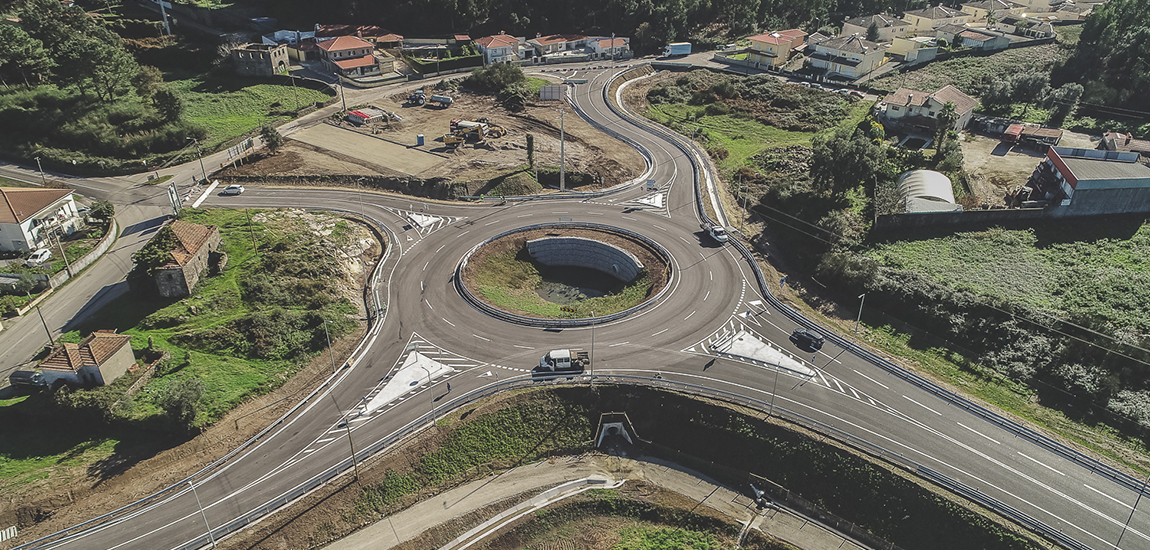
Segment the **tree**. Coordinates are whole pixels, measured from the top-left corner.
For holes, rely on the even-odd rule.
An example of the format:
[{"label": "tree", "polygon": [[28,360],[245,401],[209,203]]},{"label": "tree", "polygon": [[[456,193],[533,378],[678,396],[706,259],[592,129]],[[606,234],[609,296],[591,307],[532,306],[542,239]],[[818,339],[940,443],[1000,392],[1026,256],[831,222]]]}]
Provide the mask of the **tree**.
[{"label": "tree", "polygon": [[145,65],[139,67],[139,71],[132,80],[132,84],[135,89],[138,96],[145,99],[150,99],[164,86],[162,74],[158,68],[151,66]]},{"label": "tree", "polygon": [[1011,81],[1007,79],[996,79],[990,81],[983,91],[979,99],[983,106],[989,109],[999,109],[1011,103],[1012,93]]},{"label": "tree", "polygon": [[726,0],[718,4],[719,16],[722,21],[727,24],[729,28],[736,32],[740,32],[754,27],[756,16],[760,6],[760,0]]},{"label": "tree", "polygon": [[1077,106],[1078,101],[1083,94],[1084,88],[1081,84],[1075,83],[1069,83],[1051,91],[1043,98],[1043,106],[1049,110],[1049,123],[1053,125],[1061,125],[1065,118],[1073,113]]},{"label": "tree", "polygon": [[1023,115],[1025,115],[1032,103],[1037,103],[1046,93],[1049,89],[1050,78],[1048,73],[1036,72],[1013,75],[1010,80],[1012,95],[1014,99],[1024,102],[1026,106]]},{"label": "tree", "polygon": [[840,193],[864,183],[871,181],[884,159],[882,146],[873,142],[861,131],[856,132],[853,128],[840,128],[831,137],[817,136],[812,140],[813,154],[811,164],[811,175],[816,187],[824,192]]},{"label": "tree", "polygon": [[135,265],[132,272],[152,276],[158,268],[172,261],[171,251],[178,245],[174,232],[170,225],[166,225],[143,247],[131,255]]},{"label": "tree", "polygon": [[190,427],[198,412],[200,400],[205,388],[203,381],[197,377],[189,377],[177,381],[171,384],[160,399],[160,406],[174,422],[184,427]]},{"label": "tree", "polygon": [[260,135],[265,145],[273,155],[277,153],[278,149],[284,144],[284,137],[274,128],[269,125],[264,125],[260,131]]},{"label": "tree", "polygon": [[48,55],[41,41],[32,37],[19,27],[14,25],[0,25],[0,78],[7,86],[7,77],[17,76],[27,85],[37,84],[47,79],[54,64]]},{"label": "tree", "polygon": [[109,220],[114,216],[115,212],[114,204],[109,201],[105,200],[103,201],[99,201],[93,204],[90,213],[91,216],[103,220]]},{"label": "tree", "polygon": [[535,169],[535,152],[534,135],[530,133],[526,134],[527,152],[527,157],[529,166],[532,171],[536,170]]},{"label": "tree", "polygon": [[183,103],[181,98],[174,92],[166,88],[162,88],[156,92],[152,99],[153,105],[163,119],[172,122],[176,122],[181,119],[183,111]]},{"label": "tree", "polygon": [[953,102],[946,102],[936,117],[936,161],[941,159],[947,137],[953,129],[958,119],[956,108]]},{"label": "tree", "polygon": [[866,33],[866,40],[873,42],[878,42],[879,38],[879,29],[876,22],[872,21],[868,27]]}]

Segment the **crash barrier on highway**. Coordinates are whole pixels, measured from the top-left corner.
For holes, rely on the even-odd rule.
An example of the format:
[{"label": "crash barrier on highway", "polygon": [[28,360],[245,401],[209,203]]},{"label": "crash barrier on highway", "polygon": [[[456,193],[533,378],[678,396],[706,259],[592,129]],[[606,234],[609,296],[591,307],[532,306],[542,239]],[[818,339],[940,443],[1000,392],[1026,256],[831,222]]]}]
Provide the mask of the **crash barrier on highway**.
[{"label": "crash barrier on highway", "polygon": [[[521,378],[499,381],[461,396],[431,411],[361,451],[299,485],[288,492],[269,501],[239,518],[212,529],[211,535],[217,540],[243,529],[314,491],[333,479],[354,469],[353,459],[362,464],[436,422],[440,418],[456,410],[500,392],[549,384],[556,385],[580,385],[591,379],[601,384],[648,386],[705,397],[765,412],[820,433],[856,450],[936,481],[947,489],[981,504],[1075,550],[1091,550],[1037,520],[942,474],[930,470],[908,458],[827,424],[762,400],[735,393],[694,384],[663,379],[628,375],[596,376],[572,382],[561,376],[545,382],[530,378]],[[211,544],[207,533],[175,549],[194,550]],[[875,547],[898,549],[893,544],[883,541]],[[861,539],[869,538],[861,533],[865,531],[859,527],[854,536]],[[866,534],[880,542],[878,536]]]},{"label": "crash barrier on highway", "polygon": [[[549,328],[563,328],[596,325],[620,319],[645,308],[657,302],[668,292],[672,285],[666,284],[656,295],[629,309],[612,314],[591,318],[569,319],[550,319],[522,316],[499,309],[474,296],[462,281],[462,274],[472,254],[483,246],[509,235],[536,229],[565,228],[583,228],[614,232],[642,242],[663,259],[669,272],[673,264],[670,256],[660,244],[642,234],[618,227],[589,222],[561,222],[538,224],[512,229],[494,236],[475,246],[466,253],[457,266],[453,279],[456,289],[465,300],[481,312],[498,319],[520,325]],[[674,273],[667,273],[667,279],[669,282]]]},{"label": "crash barrier on highway", "polygon": [[[913,372],[902,367],[810,320],[780,300],[772,293],[752,251],[740,239],[730,239],[730,243],[740,252],[754,275],[761,294],[771,306],[799,325],[816,331],[841,348],[850,352],[953,405],[963,409],[1048,450],[1088,468],[1093,473],[1104,476],[1133,491],[1148,496],[1147,483],[1051,438],[936,384]],[[1028,517],[1018,517],[1014,509],[1000,502],[1000,506],[994,509],[1044,534],[1058,533],[1048,525]],[[706,213],[700,186],[700,167],[693,161],[694,171],[694,184],[697,213],[704,222],[715,223]],[[688,149],[697,149],[696,143],[683,143],[676,134],[662,128],[652,128],[652,133],[666,138],[689,157],[693,156]],[[613,78],[603,90],[608,105],[617,115],[637,125],[642,125],[632,115],[612,103],[605,93],[622,73]],[[1072,548],[1089,548],[1059,532],[1052,540],[1068,540],[1074,543],[1066,546]]]}]

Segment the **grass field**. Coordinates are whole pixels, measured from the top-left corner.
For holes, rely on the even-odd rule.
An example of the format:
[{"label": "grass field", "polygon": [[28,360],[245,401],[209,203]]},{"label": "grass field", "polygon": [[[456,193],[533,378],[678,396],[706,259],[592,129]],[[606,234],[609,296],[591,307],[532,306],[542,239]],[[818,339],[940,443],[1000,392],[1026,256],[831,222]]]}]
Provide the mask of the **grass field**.
[{"label": "grass field", "polygon": [[903,87],[929,92],[933,92],[947,85],[953,85],[969,95],[979,96],[987,77],[1005,77],[1009,75],[1030,72],[1048,72],[1061,55],[1058,44],[1045,44],[1038,46],[1008,50],[986,56],[967,56],[932,62],[922,68],[902,74],[892,74],[880,77],[867,84],[874,92],[889,93]]},{"label": "grass field", "polygon": [[233,139],[252,131],[265,124],[275,125],[289,117],[276,111],[293,111],[310,103],[327,101],[331,95],[300,86],[295,87],[264,83],[254,80],[235,77],[222,78],[205,75],[200,75],[168,83],[185,102],[185,119],[208,129],[208,137],[202,144],[205,150],[213,150]]}]

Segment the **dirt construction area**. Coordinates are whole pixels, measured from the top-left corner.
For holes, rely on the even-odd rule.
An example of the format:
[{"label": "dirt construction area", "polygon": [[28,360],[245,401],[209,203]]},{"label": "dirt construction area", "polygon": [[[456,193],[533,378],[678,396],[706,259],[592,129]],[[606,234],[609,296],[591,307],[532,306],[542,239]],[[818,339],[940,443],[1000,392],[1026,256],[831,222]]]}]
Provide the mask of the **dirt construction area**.
[{"label": "dirt construction area", "polygon": [[[1037,166],[1045,157],[1045,153],[1035,148],[1022,145],[1010,145],[1001,143],[999,139],[968,133],[962,137],[961,143],[965,168],[970,177],[974,194],[978,196],[983,204],[994,205],[1001,205],[1007,191],[1025,185]],[[1065,132],[1059,145],[1067,147],[1080,147],[1092,149],[1096,146],[1098,139],[1084,134]]]},{"label": "dirt construction area", "polygon": [[[547,104],[528,104],[524,110],[513,112],[497,103],[494,97],[460,90],[430,92],[452,96],[455,102],[446,109],[430,103],[420,106],[407,103],[407,94],[397,94],[366,105],[357,105],[349,110],[370,107],[398,115],[363,125],[329,119],[288,134],[279,153],[227,171],[234,175],[363,175],[412,176],[425,179],[443,177],[458,182],[485,180],[501,176],[528,163],[526,134],[534,134],[537,166],[558,166],[560,162],[560,123],[558,110]],[[645,168],[642,156],[632,148],[598,131],[569,109],[564,118],[565,156],[568,170],[600,175],[608,186],[626,181],[641,174]],[[477,120],[481,118],[506,130],[506,135],[479,142],[469,141],[453,148],[442,141],[453,119]],[[417,145],[419,135],[424,135],[424,146]]]}]

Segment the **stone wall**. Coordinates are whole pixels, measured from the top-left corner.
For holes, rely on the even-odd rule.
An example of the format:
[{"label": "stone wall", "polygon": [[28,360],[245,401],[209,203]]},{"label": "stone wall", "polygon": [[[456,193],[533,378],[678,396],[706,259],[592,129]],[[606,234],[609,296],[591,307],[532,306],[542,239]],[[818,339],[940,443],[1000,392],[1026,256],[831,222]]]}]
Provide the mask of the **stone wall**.
[{"label": "stone wall", "polygon": [[637,257],[618,247],[604,242],[578,237],[547,237],[527,241],[528,252],[537,261],[548,266],[573,266],[593,269],[609,274],[625,282],[631,282],[644,267]]}]

